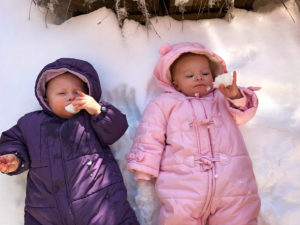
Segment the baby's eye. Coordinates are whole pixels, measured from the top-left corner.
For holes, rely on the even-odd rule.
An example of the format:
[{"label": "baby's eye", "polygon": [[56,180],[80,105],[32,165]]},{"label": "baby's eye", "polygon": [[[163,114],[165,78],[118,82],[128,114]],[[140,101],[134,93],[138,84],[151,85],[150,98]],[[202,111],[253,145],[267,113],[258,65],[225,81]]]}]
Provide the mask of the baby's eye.
[{"label": "baby's eye", "polygon": [[59,92],[58,95],[65,95],[67,93],[63,92]]},{"label": "baby's eye", "polygon": [[202,73],[203,76],[205,76],[209,75],[209,73]]},{"label": "baby's eye", "polygon": [[193,74],[189,74],[191,75],[186,75],[187,78],[191,78],[195,75]]}]

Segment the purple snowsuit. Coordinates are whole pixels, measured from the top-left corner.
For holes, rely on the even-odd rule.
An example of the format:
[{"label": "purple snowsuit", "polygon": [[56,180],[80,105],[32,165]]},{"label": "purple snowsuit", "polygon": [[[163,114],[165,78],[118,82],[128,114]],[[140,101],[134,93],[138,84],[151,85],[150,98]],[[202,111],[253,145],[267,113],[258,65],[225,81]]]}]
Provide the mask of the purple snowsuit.
[{"label": "purple snowsuit", "polygon": [[0,155],[12,153],[16,154],[20,160],[20,167],[8,175],[15,175],[21,173],[28,169],[27,186],[25,205],[25,225],[32,225],[38,224],[47,225],[137,225],[138,223],[135,215],[127,200],[127,193],[120,170],[108,145],[112,144],[122,136],[128,127],[126,116],[109,103],[101,102],[101,114],[92,116],[83,110],[69,119],[63,119],[56,116],[44,102],[46,79],[68,71],[82,79],[87,85],[91,96],[99,102],[101,95],[100,83],[97,72],[89,63],[81,60],[66,58],[62,58],[45,66],[38,76],[35,87],[35,94],[43,109],[29,113],[20,118],[15,126],[2,133],[0,141]]}]

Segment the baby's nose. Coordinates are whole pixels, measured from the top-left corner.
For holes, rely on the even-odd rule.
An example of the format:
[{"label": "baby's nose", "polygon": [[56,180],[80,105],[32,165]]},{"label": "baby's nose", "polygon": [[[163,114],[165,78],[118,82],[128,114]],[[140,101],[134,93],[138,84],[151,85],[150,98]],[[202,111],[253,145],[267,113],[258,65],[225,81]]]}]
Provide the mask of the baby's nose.
[{"label": "baby's nose", "polygon": [[197,74],[194,76],[195,80],[202,80],[202,75],[201,74]]},{"label": "baby's nose", "polygon": [[76,95],[74,94],[69,94],[68,97],[68,101],[73,101],[76,97]]}]

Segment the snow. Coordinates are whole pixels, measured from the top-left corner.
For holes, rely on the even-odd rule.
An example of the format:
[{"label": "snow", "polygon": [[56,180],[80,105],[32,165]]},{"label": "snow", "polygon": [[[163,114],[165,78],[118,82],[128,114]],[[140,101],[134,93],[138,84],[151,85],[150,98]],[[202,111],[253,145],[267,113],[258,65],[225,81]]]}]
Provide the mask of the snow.
[{"label": "snow", "polygon": [[[159,56],[158,49],[167,42],[171,44],[184,41],[200,42],[224,58],[229,71],[237,70],[237,83],[242,86],[259,86],[263,88],[256,92],[261,102],[255,118],[241,128],[247,146],[252,159],[262,201],[261,213],[259,219],[259,225],[298,225],[300,217],[300,95],[300,69],[299,58],[300,46],[299,11],[295,2],[291,0],[284,2],[290,12],[281,4],[277,6],[264,0],[256,2],[257,13],[236,9],[231,10],[230,22],[218,19],[178,22],[169,17],[151,18],[152,29],[147,29],[134,21],[125,20],[123,29],[119,29],[119,23],[115,15],[105,7],[89,14],[73,18],[60,25],[53,25],[49,20],[45,22],[45,10],[32,5],[29,19],[30,0],[2,0],[0,10],[1,31],[0,42],[0,100],[1,104],[0,133],[14,125],[19,117],[40,107],[34,95],[34,83],[37,75],[43,66],[61,57],[71,57],[84,59],[93,64],[99,74],[103,90],[103,99],[110,101],[127,114],[130,127],[121,140],[114,144],[112,148],[122,170],[125,168],[125,157],[131,146],[140,116],[147,103],[161,91],[155,86],[152,71]],[[0,212],[1,224],[10,225],[23,224],[23,212],[25,193],[26,174],[12,177],[0,175]],[[129,172],[124,171],[123,175],[128,189],[129,199],[143,225],[155,225],[159,203],[155,196],[152,182],[144,182],[137,184]]]},{"label": "snow", "polygon": [[223,84],[226,87],[232,85],[233,79],[233,72],[228,72],[230,73],[227,73],[219,75],[216,77],[214,83],[213,81],[213,86],[214,88],[218,88],[219,86]]},{"label": "snow", "polygon": [[175,4],[173,5],[178,6],[180,6],[188,3],[190,1],[188,0],[175,0]]}]

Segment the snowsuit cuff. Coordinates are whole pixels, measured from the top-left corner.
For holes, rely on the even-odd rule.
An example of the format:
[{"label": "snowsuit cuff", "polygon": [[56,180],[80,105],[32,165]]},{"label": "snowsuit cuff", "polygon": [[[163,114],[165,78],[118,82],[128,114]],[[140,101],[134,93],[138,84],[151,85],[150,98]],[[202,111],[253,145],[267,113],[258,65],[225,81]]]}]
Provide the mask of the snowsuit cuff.
[{"label": "snowsuit cuff", "polygon": [[126,169],[129,171],[133,173],[142,173],[147,175],[148,176],[147,180],[152,178],[154,177],[158,177],[159,172],[158,170],[143,164],[133,161],[129,161],[129,162]]},{"label": "snowsuit cuff", "polygon": [[148,180],[147,181],[151,179],[152,177],[151,175],[141,172],[136,172],[134,178],[136,181],[144,181]]},{"label": "snowsuit cuff", "polygon": [[243,89],[239,88],[240,94],[241,92],[242,97],[238,99],[233,99],[227,98],[227,99],[231,104],[233,107],[238,109],[245,110],[246,108],[247,101],[247,97],[246,97],[244,92]]},{"label": "snowsuit cuff", "polygon": [[103,119],[103,117],[104,119],[107,113],[107,109],[109,108],[107,108],[109,104],[105,102],[99,102],[100,108],[100,113],[97,115],[92,115],[92,120],[94,121],[98,121]]},{"label": "snowsuit cuff", "polygon": [[241,125],[246,123],[248,121],[255,115],[257,108],[258,104],[258,100],[253,90],[250,88],[239,87],[240,90],[243,96],[243,98],[234,100],[228,100],[227,98],[226,104],[228,108],[228,109],[231,114],[237,125]]}]

